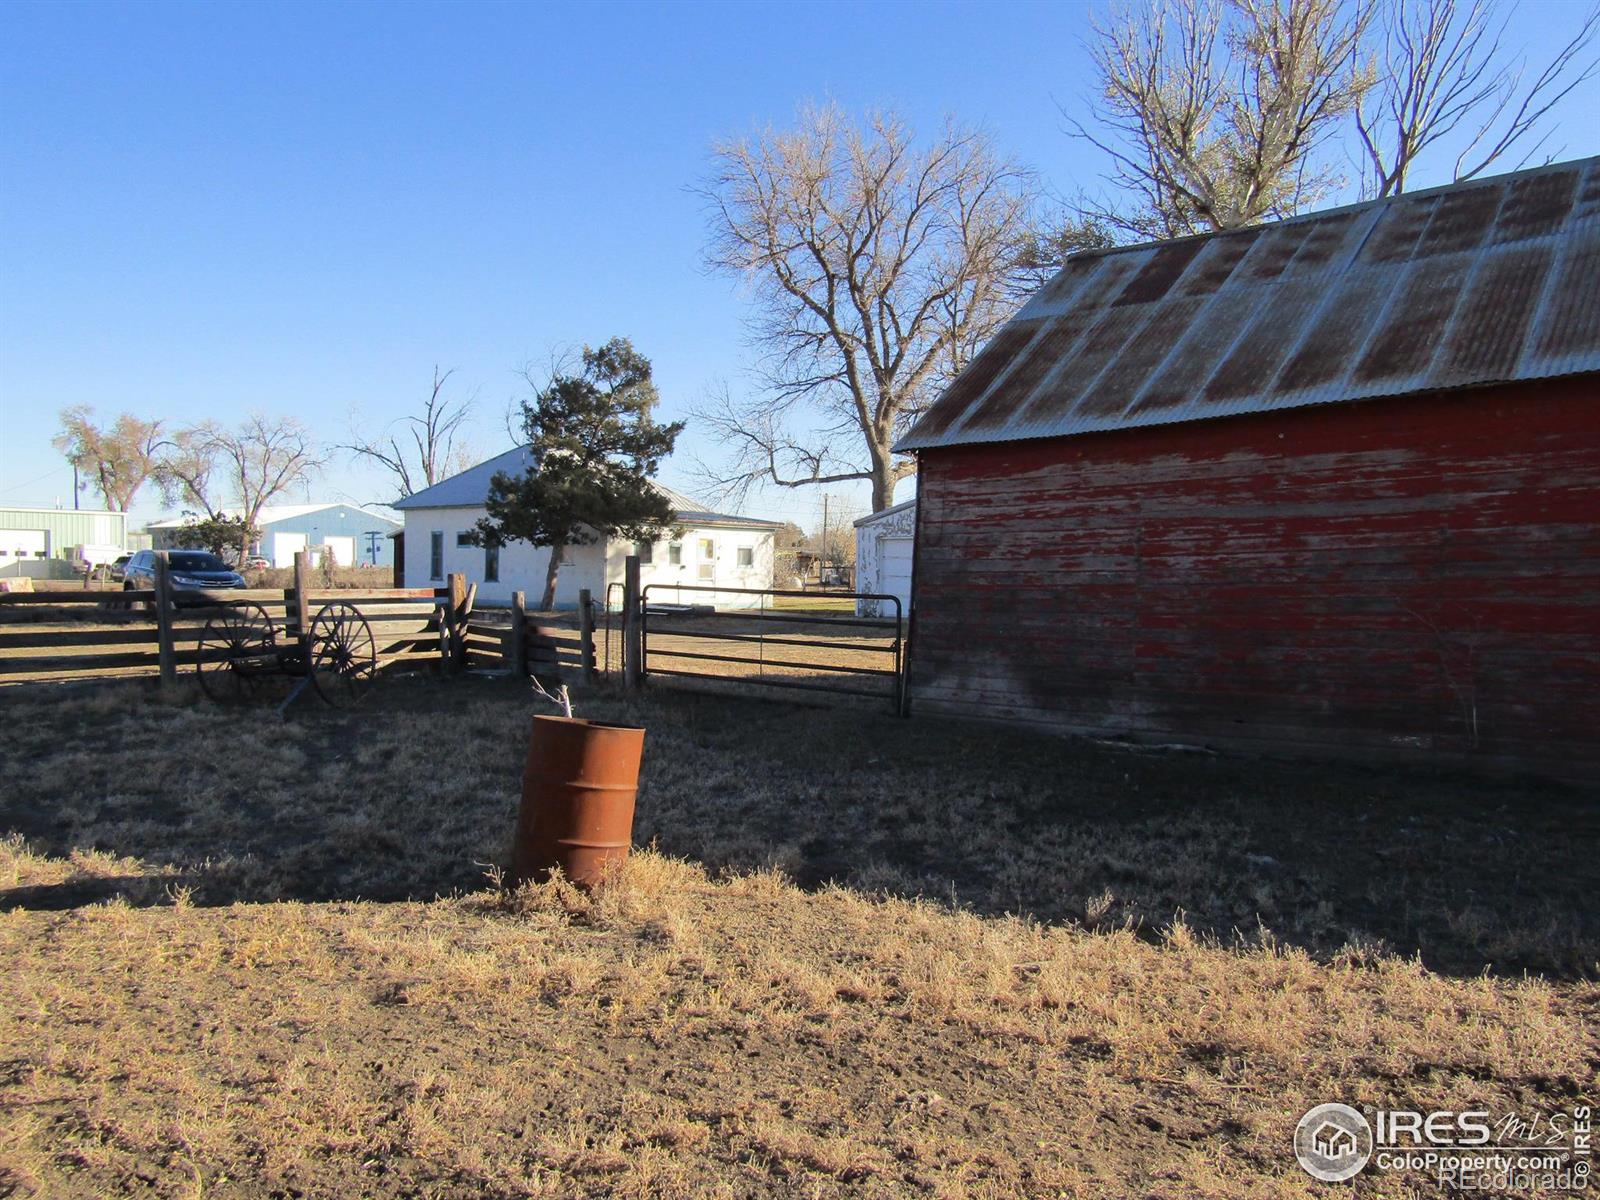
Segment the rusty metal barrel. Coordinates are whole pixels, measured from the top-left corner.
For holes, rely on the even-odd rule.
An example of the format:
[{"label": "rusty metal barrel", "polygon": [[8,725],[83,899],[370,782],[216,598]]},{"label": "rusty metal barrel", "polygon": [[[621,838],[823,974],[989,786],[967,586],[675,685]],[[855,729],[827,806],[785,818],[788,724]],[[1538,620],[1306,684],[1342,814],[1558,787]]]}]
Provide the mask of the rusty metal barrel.
[{"label": "rusty metal barrel", "polygon": [[540,715],[532,719],[512,861],[512,883],[546,877],[555,866],[576,883],[589,887],[600,880],[607,864],[627,857],[631,844],[637,783],[645,732],[643,728]]}]

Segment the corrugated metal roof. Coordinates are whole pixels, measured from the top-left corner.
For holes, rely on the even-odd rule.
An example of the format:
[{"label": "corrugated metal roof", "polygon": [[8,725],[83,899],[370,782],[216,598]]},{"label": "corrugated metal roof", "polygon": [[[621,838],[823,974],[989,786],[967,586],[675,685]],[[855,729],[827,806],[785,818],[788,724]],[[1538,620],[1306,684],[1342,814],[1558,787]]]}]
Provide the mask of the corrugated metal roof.
[{"label": "corrugated metal roof", "polygon": [[705,526],[710,525],[721,525],[758,528],[779,528],[782,522],[731,514],[718,513],[707,509],[703,502],[653,480],[652,485],[668,499],[681,522]]},{"label": "corrugated metal roof", "polygon": [[[399,522],[368,507],[347,502],[316,503],[263,506],[257,515],[257,525],[265,528],[277,522],[336,508],[361,512],[371,518],[392,526],[399,526]],[[151,523],[146,528],[153,529],[177,528],[198,522],[199,518],[196,514],[188,514]],[[230,512],[235,510],[224,505],[223,511]]]},{"label": "corrugated metal roof", "polygon": [[1002,329],[895,448],[900,450],[1061,436],[1369,398],[1600,371],[1600,158],[1591,158],[1374,201],[1241,230],[1077,255]]},{"label": "corrugated metal roof", "polygon": [[[431,508],[481,507],[487,499],[491,479],[496,473],[521,474],[532,466],[532,455],[526,446],[519,446],[395,502],[393,507],[400,510]],[[652,485],[670,500],[680,521],[692,524],[763,528],[777,528],[781,522],[710,511],[702,502],[652,480]]]},{"label": "corrugated metal roof", "polygon": [[481,506],[488,495],[491,479],[496,473],[521,474],[531,466],[531,455],[526,446],[518,446],[394,502],[393,507],[401,511],[424,508]]}]

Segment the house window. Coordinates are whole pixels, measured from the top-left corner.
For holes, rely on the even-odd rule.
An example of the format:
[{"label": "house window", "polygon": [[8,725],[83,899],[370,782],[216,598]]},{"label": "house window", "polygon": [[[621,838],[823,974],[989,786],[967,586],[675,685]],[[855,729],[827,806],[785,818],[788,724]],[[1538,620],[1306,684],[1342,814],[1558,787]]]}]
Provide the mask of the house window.
[{"label": "house window", "polygon": [[754,566],[754,547],[742,546],[737,549],[737,566],[741,568],[750,568]]},{"label": "house window", "polygon": [[443,578],[443,564],[444,536],[442,531],[431,531],[430,536],[430,579],[439,580]]},{"label": "house window", "polygon": [[494,546],[485,546],[484,551],[484,582],[499,582],[499,548]]},{"label": "house window", "polygon": [[472,545],[471,536],[471,531],[458,531],[456,535],[456,545],[459,547],[467,547]]},{"label": "house window", "polygon": [[641,564],[652,564],[654,560],[653,556],[654,544],[650,542],[641,542],[635,544],[635,552],[640,560]]},{"label": "house window", "polygon": [[682,565],[682,559],[683,547],[681,541],[675,541],[670,543],[668,548],[669,560],[669,564],[674,565]]}]

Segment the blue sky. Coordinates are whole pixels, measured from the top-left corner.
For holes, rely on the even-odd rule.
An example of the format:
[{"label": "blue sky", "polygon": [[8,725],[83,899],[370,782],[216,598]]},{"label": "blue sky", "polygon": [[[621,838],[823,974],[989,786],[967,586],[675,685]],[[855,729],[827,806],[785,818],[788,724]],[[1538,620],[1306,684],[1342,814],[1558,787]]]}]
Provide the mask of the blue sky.
[{"label": "blue sky", "polygon": [[[71,473],[49,444],[59,408],[86,402],[106,416],[125,408],[179,423],[258,409],[296,416],[329,441],[400,416],[425,393],[434,363],[457,369],[456,383],[480,397],[471,442],[485,457],[509,445],[503,413],[522,391],[516,369],[573,346],[625,333],[655,363],[666,420],[685,415],[718,378],[740,387],[747,306],[736,282],[704,270],[705,214],[690,187],[706,173],[712,140],[789,121],[803,101],[832,98],[851,110],[891,105],[924,129],[951,113],[984,126],[1061,192],[1092,184],[1101,164],[1063,132],[1057,101],[1077,102],[1085,87],[1084,4],[346,4],[338,5],[13,3],[0,10],[0,504],[71,502]],[[1600,111],[1600,81],[1567,100],[1560,158],[1596,153],[1595,124],[1572,116]],[[380,477],[336,460],[310,497],[363,500],[387,494]],[[1538,50],[1578,17],[1578,3],[1534,0],[1518,30]],[[819,494],[770,490],[751,497],[749,511],[814,523]],[[691,455],[716,453],[690,430],[664,478],[692,492]],[[835,486],[835,503],[864,510],[863,490]],[[140,497],[138,516],[159,510],[154,490]]]}]

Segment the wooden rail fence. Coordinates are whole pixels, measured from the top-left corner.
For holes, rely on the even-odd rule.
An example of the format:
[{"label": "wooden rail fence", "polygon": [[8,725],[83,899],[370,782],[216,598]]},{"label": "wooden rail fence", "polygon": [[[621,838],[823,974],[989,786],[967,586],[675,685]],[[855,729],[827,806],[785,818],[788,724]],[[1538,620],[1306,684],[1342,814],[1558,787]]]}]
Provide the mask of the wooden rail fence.
[{"label": "wooden rail fence", "polygon": [[591,604],[587,611],[592,615],[585,624],[582,603],[578,630],[543,624],[527,612],[525,593],[514,592],[510,609],[478,612],[470,587],[460,598],[461,634],[451,658],[458,669],[505,671],[516,674],[556,675],[563,671],[582,672],[586,678],[594,677],[594,629]]},{"label": "wooden rail fence", "polygon": [[168,683],[195,666],[197,642],[206,621],[221,605],[244,604],[260,605],[273,621],[293,631],[311,618],[322,604],[337,601],[357,606],[370,625],[377,645],[380,670],[427,668],[446,671],[483,670],[523,674],[580,671],[594,660],[592,630],[575,632],[538,625],[527,613],[523,594],[517,592],[511,611],[476,611],[474,588],[456,574],[441,588],[379,589],[333,589],[316,587],[305,559],[297,555],[294,584],[288,588],[196,592],[164,586],[143,590],[93,591],[79,587],[0,594],[0,684],[156,676]]}]

